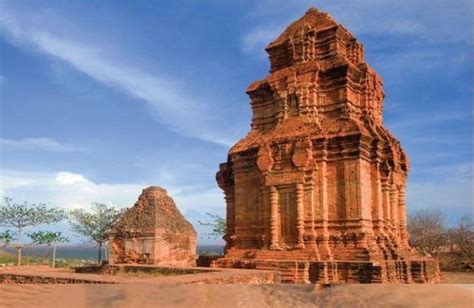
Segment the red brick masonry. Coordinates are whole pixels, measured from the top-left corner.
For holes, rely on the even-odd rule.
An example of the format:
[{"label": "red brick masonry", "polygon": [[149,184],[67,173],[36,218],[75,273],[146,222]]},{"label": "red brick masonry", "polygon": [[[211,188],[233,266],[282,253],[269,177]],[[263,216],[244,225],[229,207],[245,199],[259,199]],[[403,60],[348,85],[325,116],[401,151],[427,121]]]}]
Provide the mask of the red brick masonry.
[{"label": "red brick masonry", "polygon": [[283,282],[304,283],[355,282],[396,282],[409,283],[439,282],[440,276],[438,264],[432,259],[420,256],[408,244],[405,192],[409,164],[408,159],[399,142],[384,126],[382,116],[384,93],[381,77],[365,62],[363,47],[352,34],[327,14],[312,8],[300,19],[292,24],[266,48],[271,64],[270,74],[264,79],[252,83],[247,89],[253,113],[250,132],[229,150],[227,162],[220,165],[216,182],[224,190],[227,208],[226,256],[215,262],[215,266],[266,269],[279,269]]},{"label": "red brick masonry", "polygon": [[179,211],[174,202],[165,189],[157,186],[153,186],[144,189],[133,207],[128,210],[112,229],[110,233],[110,263],[149,264],[165,266],[196,266],[196,232],[192,226]]}]

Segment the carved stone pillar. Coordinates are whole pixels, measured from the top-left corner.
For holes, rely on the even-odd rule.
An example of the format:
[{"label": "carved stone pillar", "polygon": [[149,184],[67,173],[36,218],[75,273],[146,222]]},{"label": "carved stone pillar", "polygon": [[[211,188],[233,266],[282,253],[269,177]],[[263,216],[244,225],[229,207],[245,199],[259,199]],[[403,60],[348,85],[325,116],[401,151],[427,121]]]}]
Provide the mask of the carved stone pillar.
[{"label": "carved stone pillar", "polygon": [[406,203],[405,199],[406,197],[406,189],[405,185],[400,185],[398,190],[399,220],[399,225],[401,242],[405,245],[408,246],[407,221],[406,210]]},{"label": "carved stone pillar", "polygon": [[383,177],[381,178],[381,182],[383,201],[383,210],[384,214],[385,226],[387,227],[391,226],[391,213],[390,194],[389,196],[390,190],[390,185],[388,181],[388,177]]},{"label": "carved stone pillar", "polygon": [[271,239],[271,244],[270,249],[279,249],[279,239],[280,235],[279,224],[279,197],[277,188],[275,186],[271,186],[270,189],[270,203],[271,209],[270,207],[271,213],[270,217]]},{"label": "carved stone pillar", "polygon": [[[317,234],[315,228],[315,211],[316,203],[317,203],[314,196],[314,181],[312,180],[305,184],[305,196],[307,196],[310,205],[308,209],[310,215],[308,215],[311,220],[310,227],[310,246],[313,247],[316,256],[316,260],[321,260],[321,259],[319,251],[317,244]],[[305,212],[305,217],[307,214],[305,210]],[[308,244],[308,240],[306,243]],[[306,230],[306,225],[305,228]]]},{"label": "carved stone pillar", "polygon": [[325,149],[321,152],[323,152],[323,160],[321,161],[320,180],[320,203],[322,214],[323,223],[322,221],[323,228],[323,232],[322,236],[323,240],[323,250],[326,254],[328,259],[332,261],[332,254],[329,245],[329,234],[328,225],[329,215],[328,192],[328,186],[327,181],[328,183],[327,164],[327,150]]},{"label": "carved stone pillar", "polygon": [[383,232],[384,222],[384,218],[383,199],[381,183],[380,174],[380,166],[378,162],[376,162],[371,166],[372,174],[371,172],[372,190],[373,214],[374,226],[377,230],[377,232]]},{"label": "carved stone pillar", "polygon": [[395,234],[399,234],[399,222],[398,217],[399,213],[398,204],[398,195],[397,186],[394,184],[392,184],[390,190],[390,197],[391,217],[392,225],[394,229]]},{"label": "carved stone pillar", "polygon": [[297,226],[297,247],[300,248],[304,248],[304,204],[303,200],[304,196],[304,189],[303,184],[299,183],[297,184],[296,185],[296,198],[297,222],[296,220]]}]

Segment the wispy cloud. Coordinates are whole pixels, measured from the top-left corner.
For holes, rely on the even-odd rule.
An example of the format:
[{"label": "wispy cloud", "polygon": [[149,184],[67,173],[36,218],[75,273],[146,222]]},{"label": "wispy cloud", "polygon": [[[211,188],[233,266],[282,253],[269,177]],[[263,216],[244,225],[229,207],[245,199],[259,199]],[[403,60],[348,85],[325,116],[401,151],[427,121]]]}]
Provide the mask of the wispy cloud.
[{"label": "wispy cloud", "polygon": [[413,181],[409,183],[407,193],[407,200],[408,204],[407,209],[409,212],[421,209],[435,209],[445,213],[448,218],[450,223],[454,223],[456,221],[462,216],[472,216],[472,204],[473,200],[472,195],[472,178],[458,178],[446,177],[445,181],[441,184],[427,181]]},{"label": "wispy cloud", "polygon": [[460,135],[447,134],[443,134],[440,139],[440,136],[436,137],[437,136],[412,136],[404,137],[404,141],[407,141],[413,143],[427,145],[425,144],[448,145],[448,144],[455,145],[468,145],[472,144],[472,138],[465,138],[464,136]]},{"label": "wispy cloud", "polygon": [[249,55],[256,54],[262,57],[265,57],[265,53],[264,48],[272,41],[278,36],[280,29],[271,28],[273,29],[261,28],[263,29],[254,29],[254,31],[249,32],[244,35],[241,40],[241,48],[244,53]]},{"label": "wispy cloud", "polygon": [[0,184],[0,191],[3,195],[11,197],[17,201],[42,202],[48,203],[66,208],[88,208],[92,202],[100,202],[112,204],[123,207],[133,204],[133,200],[137,197],[141,189],[141,185],[129,184],[116,184],[96,183],[79,174],[65,171],[53,172],[24,172],[12,170],[2,170],[2,181]]},{"label": "wispy cloud", "polygon": [[[120,207],[132,206],[137,199],[142,189],[151,184],[137,183],[98,183],[79,173],[67,171],[47,172],[27,172],[15,170],[2,170],[2,180],[0,184],[0,194],[21,200],[26,200],[32,202],[45,202],[68,208],[88,208],[92,202],[99,202],[111,204]],[[166,189],[175,200],[179,209],[185,213],[190,210],[208,211],[219,210],[223,208],[223,196],[219,188],[204,188],[198,189],[181,185],[176,185],[174,178],[160,176],[154,182]]]},{"label": "wispy cloud", "polygon": [[10,139],[0,138],[0,148],[4,149],[23,150],[38,150],[54,152],[70,152],[81,151],[85,148],[59,142],[53,139],[49,138],[26,138],[18,140],[14,140]]},{"label": "wispy cloud", "polygon": [[400,83],[410,75],[422,72],[430,72],[442,70],[447,76],[463,67],[470,61],[468,49],[461,51],[451,55],[449,50],[445,48],[434,48],[431,51],[426,49],[428,45],[423,46],[404,46],[403,50],[393,51],[377,51],[372,54],[372,58],[371,65],[375,68],[381,70],[381,74],[385,72],[390,75],[390,82],[395,83]]},{"label": "wispy cloud", "polygon": [[400,118],[393,118],[387,121],[386,121],[389,128],[393,130],[399,130],[407,128],[411,128],[415,127],[420,128],[434,125],[438,125],[442,123],[459,121],[466,120],[470,120],[472,117],[472,113],[468,112],[444,112],[446,113],[440,112],[432,113],[434,112],[428,113],[412,114],[408,117]]},{"label": "wispy cloud", "polygon": [[[428,2],[423,0],[403,1],[379,0],[343,1],[345,0],[325,1],[304,0],[295,2],[280,0],[264,0],[258,2],[249,15],[249,21],[252,25],[242,37],[242,50],[249,55],[251,50],[255,55],[261,55],[261,51],[269,42],[268,38],[260,34],[275,33],[274,38],[292,21],[300,17],[311,5],[329,13],[340,23],[347,27],[350,31],[359,36],[406,36],[410,41],[410,46],[421,42],[449,44],[454,43],[464,43],[471,44],[472,31],[470,26],[471,22],[468,12],[472,11],[472,1],[460,0],[456,5],[446,2]],[[451,22],[440,21],[440,15],[432,12],[442,12],[443,19]],[[426,10],[426,6],[430,6],[430,10]],[[467,29],[462,32],[458,29]]]},{"label": "wispy cloud", "polygon": [[[0,197],[7,196],[18,202],[28,201],[33,203],[42,202],[68,209],[83,208],[88,210],[93,202],[100,202],[121,208],[133,206],[143,188],[149,185],[132,183],[98,183],[81,174],[67,171],[49,172],[23,172],[15,170],[2,170],[0,185]],[[189,221],[195,226],[199,233],[209,232],[198,223],[199,220],[206,220],[205,213],[218,213],[222,215],[224,208],[224,201],[222,192],[218,188],[204,189],[196,189],[173,185],[175,181],[171,176],[161,176],[155,181],[168,190],[169,195],[173,197],[178,208]],[[69,225],[59,224],[54,228],[68,233]]]},{"label": "wispy cloud", "polygon": [[472,189],[472,166],[471,162],[454,162],[449,159],[443,161],[422,170],[417,170],[417,174],[414,178],[409,176],[409,182],[407,188],[407,200],[408,204],[407,208],[409,212],[421,209],[436,209],[444,212],[449,220],[449,223],[453,223],[458,220],[461,216],[472,216],[472,204],[473,200]]},{"label": "wispy cloud", "polygon": [[450,219],[449,223],[453,223],[458,220],[461,216],[468,216],[472,217],[472,181],[468,180],[463,180],[465,181],[448,182],[443,185],[436,183],[409,183],[407,194],[407,209],[409,212],[422,209],[434,209],[439,210],[445,214]]},{"label": "wispy cloud", "polygon": [[76,41],[72,35],[66,39],[47,30],[31,26],[24,19],[18,18],[18,14],[13,13],[5,7],[1,7],[0,14],[0,33],[9,38],[11,42],[21,47],[35,50],[58,58],[71,65],[79,71],[105,85],[119,89],[134,97],[146,102],[148,109],[156,120],[167,125],[171,129],[185,136],[192,137],[219,144],[228,145],[232,142],[225,133],[218,129],[214,122],[217,118],[213,117],[208,105],[193,95],[186,93],[186,85],[177,82],[170,76],[152,74],[126,64],[125,59],[113,59],[108,49],[104,46],[94,46],[90,44]]}]

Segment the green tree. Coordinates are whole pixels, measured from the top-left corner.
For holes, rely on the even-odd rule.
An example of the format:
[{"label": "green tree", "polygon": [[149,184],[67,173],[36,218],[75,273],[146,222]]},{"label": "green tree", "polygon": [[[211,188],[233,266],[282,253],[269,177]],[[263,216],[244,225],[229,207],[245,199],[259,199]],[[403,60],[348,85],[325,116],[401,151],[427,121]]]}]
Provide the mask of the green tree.
[{"label": "green tree", "polygon": [[14,232],[13,232],[10,230],[6,230],[1,232],[0,233],[0,243],[2,243],[1,246],[5,247],[9,246],[12,241],[13,241],[14,237]]},{"label": "green tree", "polygon": [[98,262],[100,263],[102,258],[101,253],[102,246],[108,241],[108,235],[111,228],[123,214],[126,209],[118,209],[114,207],[99,203],[93,203],[92,211],[88,212],[83,209],[77,209],[70,212],[70,221],[74,232],[91,240],[98,245]]},{"label": "green tree", "polygon": [[52,246],[53,248],[52,267],[54,268],[55,267],[56,257],[56,245],[59,243],[69,242],[69,239],[65,237],[61,236],[61,232],[41,231],[36,231],[38,232],[29,233],[28,235],[31,239],[34,244],[41,245],[45,245]]},{"label": "green tree", "polygon": [[199,224],[203,226],[210,227],[212,228],[210,233],[209,233],[205,235],[212,236],[215,238],[224,236],[226,233],[226,220],[218,215],[215,215],[210,213],[206,213],[207,217],[208,216],[213,220],[210,222],[206,222],[198,221]]},{"label": "green tree", "polygon": [[17,251],[18,259],[17,264],[21,265],[22,234],[25,228],[48,223],[49,224],[61,221],[66,217],[63,209],[52,207],[47,207],[46,204],[41,203],[35,204],[30,204],[26,202],[22,204],[17,203],[13,203],[11,198],[5,197],[4,202],[0,208],[0,227],[15,228],[16,230],[17,244]]}]

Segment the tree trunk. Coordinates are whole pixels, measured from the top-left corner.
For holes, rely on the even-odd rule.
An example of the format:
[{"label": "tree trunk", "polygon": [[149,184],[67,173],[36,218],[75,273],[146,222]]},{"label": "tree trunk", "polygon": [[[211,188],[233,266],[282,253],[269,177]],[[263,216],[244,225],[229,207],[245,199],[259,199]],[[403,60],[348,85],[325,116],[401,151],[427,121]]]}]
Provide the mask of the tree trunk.
[{"label": "tree trunk", "polygon": [[101,256],[102,250],[101,252],[102,248],[102,243],[99,243],[98,256],[98,262],[100,265],[101,261]]},{"label": "tree trunk", "polygon": [[21,235],[22,229],[20,228],[18,228],[17,241],[17,266],[20,266],[21,264],[22,253],[21,248]]},{"label": "tree trunk", "polygon": [[104,258],[104,260],[108,260],[108,245],[107,243],[103,246],[105,246],[104,253],[105,253]]},{"label": "tree trunk", "polygon": [[56,256],[56,245],[53,245],[53,254],[52,267],[55,268]]}]

